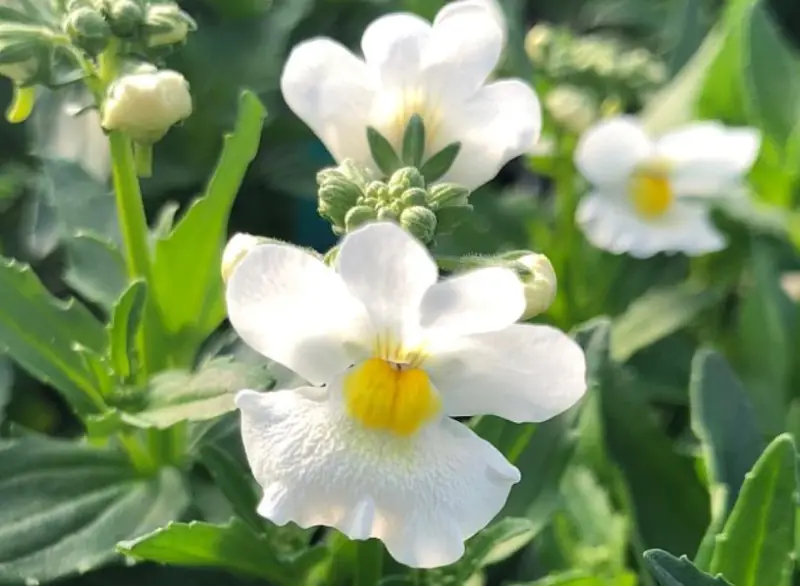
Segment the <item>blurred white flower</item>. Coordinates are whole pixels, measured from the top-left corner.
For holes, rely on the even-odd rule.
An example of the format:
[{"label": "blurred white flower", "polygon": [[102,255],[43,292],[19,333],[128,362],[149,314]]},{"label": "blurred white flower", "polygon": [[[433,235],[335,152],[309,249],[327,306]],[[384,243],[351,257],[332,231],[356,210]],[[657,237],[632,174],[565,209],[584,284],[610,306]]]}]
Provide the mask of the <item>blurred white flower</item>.
[{"label": "blurred white flower", "polygon": [[192,100],[187,80],[179,73],[171,70],[144,71],[124,75],[115,81],[111,86],[102,109],[102,126],[107,130],[119,130],[129,135],[135,140],[143,142],[155,142],[161,139],[173,125],[190,116],[192,112]]},{"label": "blurred white flower", "polygon": [[320,138],[337,161],[350,158],[375,169],[366,137],[366,127],[372,126],[385,136],[399,153],[404,128],[415,113],[423,118],[426,130],[425,159],[454,142],[461,141],[461,150],[452,167],[440,181],[451,181],[473,189],[492,179],[506,162],[532,149],[540,134],[541,114],[539,101],[529,85],[517,79],[485,83],[499,61],[505,39],[505,25],[499,6],[490,0],[461,0],[444,6],[431,24],[414,14],[398,13],[381,17],[368,26],[361,40],[362,60],[333,39],[317,38],[301,43],[290,54],[281,79],[281,88],[287,104]]},{"label": "blurred white flower", "polygon": [[515,262],[523,266],[527,274],[521,276],[524,287],[526,307],[521,319],[529,319],[546,311],[554,301],[557,293],[557,278],[554,267],[545,254],[531,253],[518,258]]},{"label": "blurred white flower", "polygon": [[629,116],[621,116],[598,123],[582,136],[575,153],[575,162],[581,173],[593,186],[593,190],[581,200],[576,219],[587,238],[593,245],[616,254],[625,253],[644,259],[660,252],[699,255],[720,250],[726,246],[725,238],[714,226],[709,216],[709,210],[714,198],[738,196],[743,192],[743,179],[755,161],[760,147],[760,136],[757,130],[749,128],[728,128],[716,122],[696,122],[666,134],[657,140],[649,139],[638,120]]},{"label": "blurred white flower", "polygon": [[524,289],[512,269],[484,268],[439,282],[437,267],[425,247],[393,223],[371,223],[344,237],[334,269],[298,247],[269,243],[250,250],[229,279],[226,296],[230,321],[244,341],[262,354],[294,370],[314,386],[270,392],[241,391],[235,400],[242,413],[242,437],[252,472],[264,491],[257,512],[279,525],[292,521],[303,527],[329,525],[354,539],[379,538],[397,561],[413,567],[435,567],[455,562],[464,552],[464,540],[488,524],[502,507],[520,472],[490,444],[450,417],[492,414],[517,422],[546,420],[574,405],[585,392],[585,358],[579,346],[563,333],[550,327],[514,323],[525,309]]}]

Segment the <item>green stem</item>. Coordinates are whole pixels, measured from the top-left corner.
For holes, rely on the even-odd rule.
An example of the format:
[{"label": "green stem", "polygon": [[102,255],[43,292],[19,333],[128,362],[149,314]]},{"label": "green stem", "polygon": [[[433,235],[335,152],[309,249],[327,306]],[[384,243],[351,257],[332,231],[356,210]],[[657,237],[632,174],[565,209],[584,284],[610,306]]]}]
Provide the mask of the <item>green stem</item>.
[{"label": "green stem", "polygon": [[36,95],[36,91],[34,87],[23,87],[14,83],[12,101],[6,112],[6,118],[9,123],[15,124],[24,122],[31,114],[35,103]]},{"label": "green stem", "polygon": [[355,574],[354,586],[376,586],[380,581],[382,577],[383,555],[384,555],[382,543],[376,539],[371,539],[357,543],[357,556],[354,570]]},{"label": "green stem", "polygon": [[135,436],[123,433],[117,436],[123,448],[127,453],[131,462],[135,469],[144,474],[148,475],[157,470],[158,467],[148,450],[143,447]]},{"label": "green stem", "polygon": [[147,178],[152,176],[153,148],[151,144],[142,143],[138,142],[134,142],[133,146],[137,172],[139,177]]},{"label": "green stem", "polygon": [[559,158],[555,180],[557,214],[556,221],[556,239],[559,243],[555,266],[558,280],[558,288],[564,292],[563,317],[563,325],[566,329],[572,326],[574,317],[573,296],[574,283],[570,268],[573,257],[577,233],[575,218],[578,203],[578,199],[575,189],[575,173],[571,158],[571,151],[568,137],[561,136],[558,142],[558,154]]}]

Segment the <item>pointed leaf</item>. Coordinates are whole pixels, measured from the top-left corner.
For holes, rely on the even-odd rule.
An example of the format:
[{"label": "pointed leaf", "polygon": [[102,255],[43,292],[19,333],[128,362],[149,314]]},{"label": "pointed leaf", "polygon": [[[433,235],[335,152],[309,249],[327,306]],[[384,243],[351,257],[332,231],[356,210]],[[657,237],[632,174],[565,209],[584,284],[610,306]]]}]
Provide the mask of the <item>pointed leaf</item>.
[{"label": "pointed leaf", "polygon": [[424,123],[422,117],[418,114],[413,114],[409,120],[403,135],[402,150],[402,160],[404,164],[416,167],[419,167],[422,161],[425,147],[426,136]]},{"label": "pointed leaf", "polygon": [[461,143],[455,142],[445,147],[441,150],[433,155],[425,162],[420,171],[428,185],[438,180],[446,174],[452,166],[461,149]]},{"label": "pointed leaf", "polygon": [[722,533],[718,536],[710,568],[712,573],[720,573],[735,586],[786,586],[790,585],[794,564],[793,558],[796,499],[796,454],[791,435],[783,434],[775,439],[766,449],[748,475]]},{"label": "pointed leaf", "polygon": [[117,376],[124,380],[131,376],[136,367],[135,344],[136,336],[141,322],[142,314],[146,298],[146,285],[144,281],[138,280],[131,283],[116,303],[112,312],[111,321],[108,325],[110,362]]},{"label": "pointed leaf", "polygon": [[398,169],[402,167],[402,162],[388,140],[374,128],[368,126],[367,131],[367,139],[372,158],[378,168],[384,175],[388,176]]},{"label": "pointed leaf", "polygon": [[265,523],[256,511],[259,502],[259,498],[251,479],[250,471],[246,469],[225,451],[212,444],[201,447],[200,455],[202,463],[210,473],[215,483],[230,503],[234,512],[257,533],[263,531]]},{"label": "pointed leaf", "polygon": [[662,550],[654,549],[644,552],[645,560],[661,586],[732,586],[723,577],[719,576],[714,577],[699,570],[684,556],[677,558]]}]

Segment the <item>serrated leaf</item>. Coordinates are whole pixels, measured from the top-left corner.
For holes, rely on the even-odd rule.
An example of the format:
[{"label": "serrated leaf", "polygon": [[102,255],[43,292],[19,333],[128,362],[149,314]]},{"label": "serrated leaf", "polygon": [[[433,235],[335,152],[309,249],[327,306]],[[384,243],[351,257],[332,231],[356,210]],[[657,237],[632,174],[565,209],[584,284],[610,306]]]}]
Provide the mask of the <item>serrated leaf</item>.
[{"label": "serrated leaf", "polygon": [[65,245],[67,264],[63,279],[70,287],[84,298],[99,305],[105,309],[110,309],[125,289],[127,282],[124,260],[118,248],[105,237],[86,232],[81,232],[66,240]]},{"label": "serrated leaf", "polygon": [[221,157],[202,197],[194,201],[168,236],[156,241],[153,261],[154,297],[160,309],[168,335],[173,337],[173,350],[188,364],[193,358],[199,344],[221,323],[225,314],[220,271],[222,250],[231,207],[245,174],[259,147],[262,128],[267,113],[253,92],[246,91],[240,96],[238,116],[233,134],[226,135]]},{"label": "serrated leaf", "polygon": [[765,445],[756,423],[755,414],[748,395],[733,371],[722,356],[715,352],[702,348],[694,356],[690,388],[692,429],[702,444],[707,469],[712,486],[711,491],[712,496],[711,505],[712,522],[704,538],[696,558],[696,563],[702,568],[707,567],[712,555],[716,534],[721,528],[738,496],[745,477],[758,459]]},{"label": "serrated leaf", "polygon": [[701,288],[688,284],[681,284],[676,286],[654,288],[632,303],[625,313],[615,319],[612,325],[611,336],[612,357],[617,361],[624,362],[638,351],[687,326],[699,312],[717,303],[722,298],[723,292],[721,288]]},{"label": "serrated leaf", "polygon": [[269,371],[269,366],[263,363],[253,364],[238,362],[229,357],[222,357],[210,361],[193,373],[186,371],[167,371],[157,374],[150,380],[144,408],[140,411],[128,415],[124,418],[133,425],[150,426],[163,429],[182,421],[201,421],[214,418],[235,408],[234,397],[237,392],[243,389],[266,390],[272,387],[274,380]]},{"label": "serrated leaf", "polygon": [[259,498],[251,479],[250,471],[244,468],[232,457],[225,451],[213,444],[204,446],[200,449],[200,460],[211,475],[215,483],[229,502],[234,512],[257,533],[263,531],[265,523],[256,511],[259,502]]},{"label": "serrated leaf", "polygon": [[662,550],[654,549],[644,552],[644,559],[661,586],[732,586],[723,577],[719,576],[714,577],[701,571],[685,556],[677,558]]},{"label": "serrated leaf", "polygon": [[243,575],[257,577],[278,585],[293,586],[304,583],[304,577],[314,566],[326,557],[326,551],[320,547],[309,550],[299,558],[282,560],[275,555],[266,537],[255,533],[240,520],[234,519],[224,525],[215,525],[201,522],[173,523],[135,540],[119,543],[118,548],[122,553],[137,559],[182,566],[219,568]]},{"label": "serrated leaf", "polygon": [[0,258],[0,347],[33,376],[54,386],[79,413],[89,413],[98,410],[102,402],[93,373],[75,347],[81,346],[98,355],[103,355],[107,344],[107,338],[102,324],[76,301],[64,302],[53,297],[44,287],[30,268],[12,260]]},{"label": "serrated leaf", "polygon": [[136,354],[135,341],[141,322],[146,296],[146,285],[144,281],[138,280],[131,283],[113,307],[111,320],[108,326],[109,340],[109,357],[111,366],[118,377],[125,380],[133,374],[136,366]]},{"label": "serrated leaf", "polygon": [[420,171],[428,185],[442,178],[452,166],[461,149],[461,143],[457,142],[448,145],[433,155],[425,162]]},{"label": "serrated leaf", "polygon": [[771,442],[746,478],[739,495],[722,533],[718,535],[710,568],[711,573],[720,573],[735,586],[761,586],[765,585],[784,586],[790,585],[794,564],[793,556],[796,500],[796,454],[791,434],[782,434]]},{"label": "serrated leaf", "polygon": [[163,469],[153,477],[142,477],[133,470],[124,454],[106,449],[94,448],[74,442],[34,437],[0,442],[0,499],[0,583],[42,582],[93,569],[115,557],[114,547],[118,541],[146,533],[180,515],[189,500],[181,475],[175,469]]}]

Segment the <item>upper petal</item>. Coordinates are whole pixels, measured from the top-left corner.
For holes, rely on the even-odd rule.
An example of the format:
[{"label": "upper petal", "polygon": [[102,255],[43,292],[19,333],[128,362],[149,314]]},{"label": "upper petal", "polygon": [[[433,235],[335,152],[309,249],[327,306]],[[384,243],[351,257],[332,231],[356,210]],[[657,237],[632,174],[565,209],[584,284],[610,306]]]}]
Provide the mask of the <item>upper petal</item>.
[{"label": "upper petal", "polygon": [[578,169],[585,178],[595,185],[605,185],[624,181],[630,174],[635,166],[653,153],[653,145],[637,119],[631,116],[619,116],[598,123],[583,134],[575,150],[575,163]]},{"label": "upper petal", "polygon": [[430,425],[409,439],[363,429],[313,389],[264,393],[243,390],[236,398],[242,413],[242,437],[252,472],[264,491],[258,512],[279,525],[292,521],[303,527],[322,525],[334,527],[353,539],[379,538],[396,561],[412,567],[435,567],[455,562],[464,552],[464,541],[491,521],[506,501],[511,486],[519,480],[519,473],[494,447],[461,424],[448,419]]},{"label": "upper petal", "polygon": [[469,97],[484,83],[497,64],[503,48],[505,30],[498,22],[497,15],[487,3],[470,0],[460,0],[446,5],[435,18],[431,35],[424,52],[422,65],[425,87],[431,90],[447,104],[454,104]]},{"label": "upper petal", "polygon": [[515,422],[536,422],[548,419],[568,409],[582,397],[586,389],[586,365],[583,350],[564,333],[551,327],[526,324],[516,324],[499,331],[468,336],[460,340],[448,350],[432,355],[423,365],[441,396],[445,412],[451,416],[496,415]]},{"label": "upper petal", "polygon": [[381,17],[372,22],[364,32],[361,43],[362,49],[367,65],[372,68],[383,86],[401,86],[417,82],[420,73],[422,54],[431,34],[431,24],[416,15],[405,13],[396,13]]},{"label": "upper petal", "polygon": [[287,104],[295,114],[305,122],[322,141],[338,162],[347,157],[368,165],[372,162],[366,136],[367,118],[374,92],[371,78],[366,64],[340,44],[330,39],[318,38],[299,43],[289,55],[281,79],[281,90]]},{"label": "upper petal", "polygon": [[473,189],[491,180],[508,161],[531,150],[541,134],[542,120],[540,103],[533,89],[527,84],[519,80],[504,80],[486,85],[465,103],[449,111],[441,133],[433,150],[442,148],[451,142],[461,141],[461,149],[453,165],[441,180],[454,182]]},{"label": "upper petal", "polygon": [[373,326],[380,332],[388,332],[403,339],[408,335],[414,335],[419,326],[419,307],[424,294],[437,280],[438,268],[427,249],[398,225],[388,222],[375,222],[367,225],[347,235],[343,240],[337,258],[337,269],[352,294],[364,304],[372,320]]},{"label": "upper petal", "polygon": [[311,383],[320,384],[330,381],[333,376],[342,372],[353,362],[353,346],[366,338],[366,316],[364,308],[350,294],[339,276],[311,254],[289,245],[265,244],[252,249],[240,262],[229,281],[226,294],[229,319],[233,327],[245,342],[259,352],[293,370]]},{"label": "upper petal", "polygon": [[427,291],[422,300],[420,311],[420,322],[422,327],[428,331],[428,335],[441,336],[448,338],[502,329],[518,320],[525,308],[525,297],[523,285],[512,270],[498,267],[493,267],[476,270],[438,282]]}]

